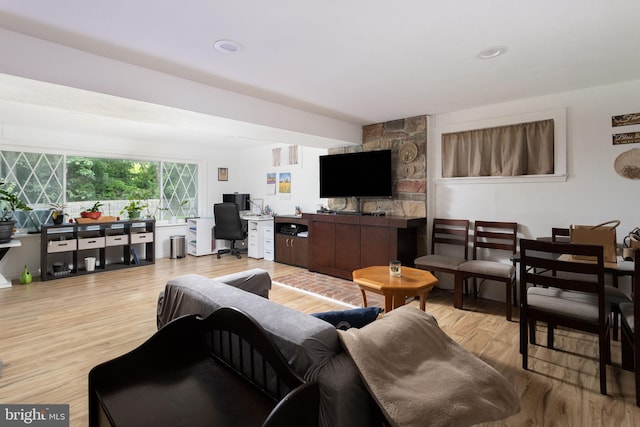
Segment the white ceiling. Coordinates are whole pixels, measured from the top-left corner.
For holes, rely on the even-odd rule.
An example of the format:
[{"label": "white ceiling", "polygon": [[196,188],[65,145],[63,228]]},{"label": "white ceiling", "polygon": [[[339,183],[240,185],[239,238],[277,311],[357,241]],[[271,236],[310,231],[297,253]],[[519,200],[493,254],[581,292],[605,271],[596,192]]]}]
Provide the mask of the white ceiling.
[{"label": "white ceiling", "polygon": [[[251,96],[360,125],[425,114],[434,114],[640,78],[640,0],[451,0],[328,0],[311,2],[296,0],[180,0],[0,0],[0,27],[23,34]],[[154,131],[148,122],[138,127],[135,120],[105,123],[105,130],[141,138]],[[209,134],[210,118],[187,119],[185,115],[181,131],[192,128],[195,140]],[[236,55],[220,54],[212,46],[219,39],[233,39],[245,47]],[[491,60],[477,59],[478,52],[493,46],[507,46],[507,54]],[[259,139],[260,129],[248,139]],[[94,118],[104,116],[99,112],[93,112]]]}]

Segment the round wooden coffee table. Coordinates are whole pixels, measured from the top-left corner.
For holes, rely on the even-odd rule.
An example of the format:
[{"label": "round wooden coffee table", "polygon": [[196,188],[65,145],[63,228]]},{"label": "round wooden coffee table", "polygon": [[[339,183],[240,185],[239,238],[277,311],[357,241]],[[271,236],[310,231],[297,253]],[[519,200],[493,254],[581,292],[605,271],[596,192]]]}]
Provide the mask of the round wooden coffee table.
[{"label": "round wooden coffee table", "polygon": [[365,290],[385,296],[385,312],[389,312],[393,309],[404,305],[407,297],[412,297],[419,296],[420,308],[425,311],[427,295],[434,286],[438,284],[438,279],[433,276],[430,272],[423,270],[402,266],[402,274],[399,278],[390,276],[388,266],[373,266],[353,271],[353,281],[358,284],[362,293],[364,307],[367,307],[367,302]]}]

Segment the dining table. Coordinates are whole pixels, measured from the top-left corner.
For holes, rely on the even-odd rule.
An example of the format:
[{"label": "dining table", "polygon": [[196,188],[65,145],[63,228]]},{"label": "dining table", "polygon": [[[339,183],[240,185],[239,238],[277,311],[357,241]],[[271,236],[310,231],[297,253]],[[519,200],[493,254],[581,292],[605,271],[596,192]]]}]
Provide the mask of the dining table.
[{"label": "dining table", "polygon": [[[627,276],[631,277],[631,292],[634,292],[635,287],[634,274],[634,270],[635,266],[633,261],[624,259],[622,256],[617,256],[616,262],[604,262],[604,270],[606,274],[610,274],[612,277],[612,286],[618,288],[619,284],[619,278],[622,277]],[[520,261],[520,254],[516,253],[509,258],[513,264],[515,268]],[[549,236],[537,237],[536,240],[547,241],[552,241],[552,237]],[[561,241],[566,243],[565,239]],[[588,262],[587,260],[582,262]]]}]

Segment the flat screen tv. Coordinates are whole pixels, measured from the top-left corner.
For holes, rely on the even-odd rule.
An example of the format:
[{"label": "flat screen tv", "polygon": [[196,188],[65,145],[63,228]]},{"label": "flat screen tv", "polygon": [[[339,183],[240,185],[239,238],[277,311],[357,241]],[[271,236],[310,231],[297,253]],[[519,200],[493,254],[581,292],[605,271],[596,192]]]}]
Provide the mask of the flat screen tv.
[{"label": "flat screen tv", "polygon": [[367,197],[376,198],[386,198],[392,196],[392,181],[391,150],[381,150],[364,152],[319,156],[319,163],[320,198],[341,198],[348,197],[363,198]]}]

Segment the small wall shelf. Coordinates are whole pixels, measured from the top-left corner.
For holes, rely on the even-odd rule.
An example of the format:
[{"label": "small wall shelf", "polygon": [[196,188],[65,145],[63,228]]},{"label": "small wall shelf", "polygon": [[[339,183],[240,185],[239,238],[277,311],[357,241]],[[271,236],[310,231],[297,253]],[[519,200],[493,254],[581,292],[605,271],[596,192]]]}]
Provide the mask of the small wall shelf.
[{"label": "small wall shelf", "polygon": [[[98,222],[90,224],[74,224],[46,225],[42,226],[41,245],[41,277],[42,281],[112,270],[151,264],[155,264],[155,219],[139,220],[108,222]],[[84,260],[88,257],[96,257],[95,270],[88,271]]]},{"label": "small wall shelf", "polygon": [[188,225],[187,246],[187,252],[189,255],[198,256],[209,255],[214,252],[213,235],[213,227],[214,223],[213,218],[190,218],[186,220]]}]

